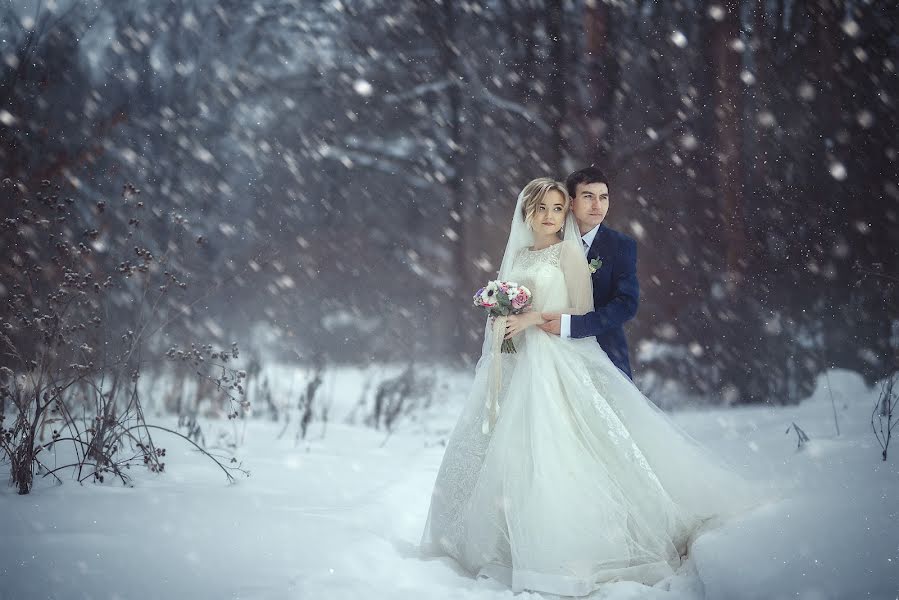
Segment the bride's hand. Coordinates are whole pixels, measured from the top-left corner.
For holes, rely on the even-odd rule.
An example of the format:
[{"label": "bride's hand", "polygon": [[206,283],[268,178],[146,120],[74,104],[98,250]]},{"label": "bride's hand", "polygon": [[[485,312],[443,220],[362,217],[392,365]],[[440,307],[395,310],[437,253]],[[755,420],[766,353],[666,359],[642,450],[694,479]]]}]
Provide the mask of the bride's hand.
[{"label": "bride's hand", "polygon": [[520,315],[511,315],[506,318],[506,333],[504,339],[508,339],[520,333],[529,327],[542,324],[544,320],[539,312],[528,312]]}]

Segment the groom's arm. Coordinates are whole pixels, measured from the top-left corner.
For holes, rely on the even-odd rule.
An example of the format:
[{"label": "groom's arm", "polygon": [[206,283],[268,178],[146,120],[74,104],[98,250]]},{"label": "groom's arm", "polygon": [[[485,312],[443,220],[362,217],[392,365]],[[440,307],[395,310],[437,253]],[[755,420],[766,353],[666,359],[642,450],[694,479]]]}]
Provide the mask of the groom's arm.
[{"label": "groom's arm", "polygon": [[562,335],[566,334],[566,325],[568,325],[568,337],[579,338],[599,336],[611,329],[619,327],[636,315],[639,302],[639,284],[636,271],[637,250],[635,240],[627,237],[620,242],[613,273],[614,296],[605,306],[595,307],[594,311],[583,315],[571,315],[569,319],[563,317],[561,325]]}]

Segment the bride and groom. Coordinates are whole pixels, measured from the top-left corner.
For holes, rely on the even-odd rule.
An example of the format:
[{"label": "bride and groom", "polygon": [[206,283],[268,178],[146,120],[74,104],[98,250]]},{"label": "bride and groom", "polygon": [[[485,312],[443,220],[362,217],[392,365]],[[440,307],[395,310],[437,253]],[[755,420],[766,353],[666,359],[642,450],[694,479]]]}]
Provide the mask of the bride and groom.
[{"label": "bride and groom", "polygon": [[[601,224],[609,208],[609,184],[602,172],[592,167],[571,174],[565,185],[548,178],[533,179],[519,194],[498,279],[525,285],[532,292],[532,311],[487,323],[482,351],[467,402],[449,440],[435,484],[421,547],[429,555],[450,556],[473,575],[492,577],[517,591],[527,590],[583,597],[609,581],[628,580],[652,585],[675,572],[700,528],[758,503],[757,490],[680,429],[633,385],[622,325],[636,313],[639,291],[636,275],[636,244],[632,239]],[[515,338],[516,354],[499,352],[503,338]]]},{"label": "bride and groom", "polygon": [[546,313],[541,316],[548,322],[538,326],[545,331],[564,337],[577,338],[594,337],[616,367],[632,378],[627,345],[623,325],[635,316],[639,301],[639,286],[636,270],[637,249],[635,240],[604,225],[603,222],[609,210],[610,194],[608,179],[601,170],[592,166],[572,173],[566,180],[565,186],[570,199],[569,211],[575,221],[587,261],[595,266],[591,275],[594,310],[584,315],[565,315]]}]

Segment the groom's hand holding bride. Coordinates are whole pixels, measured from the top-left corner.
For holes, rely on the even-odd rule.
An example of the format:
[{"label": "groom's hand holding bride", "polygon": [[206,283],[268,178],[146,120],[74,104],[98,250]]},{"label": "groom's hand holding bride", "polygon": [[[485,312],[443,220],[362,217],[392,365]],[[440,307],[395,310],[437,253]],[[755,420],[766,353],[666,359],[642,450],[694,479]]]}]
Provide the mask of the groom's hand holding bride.
[{"label": "groom's hand holding bride", "polygon": [[545,313],[540,314],[544,323],[538,324],[538,327],[545,332],[559,336],[561,333],[561,313]]},{"label": "groom's hand holding bride", "polygon": [[536,325],[539,326],[544,322],[543,316],[538,312],[527,312],[517,315],[511,315],[506,318],[506,333],[504,339],[510,339],[514,336],[522,332],[529,327]]}]

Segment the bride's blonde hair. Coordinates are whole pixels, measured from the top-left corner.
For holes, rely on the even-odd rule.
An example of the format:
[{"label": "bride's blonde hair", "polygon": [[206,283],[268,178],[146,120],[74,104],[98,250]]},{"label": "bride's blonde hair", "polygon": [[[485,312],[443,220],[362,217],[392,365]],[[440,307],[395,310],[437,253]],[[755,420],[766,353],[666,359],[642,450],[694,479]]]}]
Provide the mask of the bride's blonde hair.
[{"label": "bride's blonde hair", "polygon": [[538,205],[549,191],[554,190],[560,192],[564,199],[564,209],[566,213],[570,205],[570,197],[564,184],[551,178],[544,177],[532,180],[526,185],[522,191],[523,195],[521,209],[525,223],[529,225],[537,210]]}]

